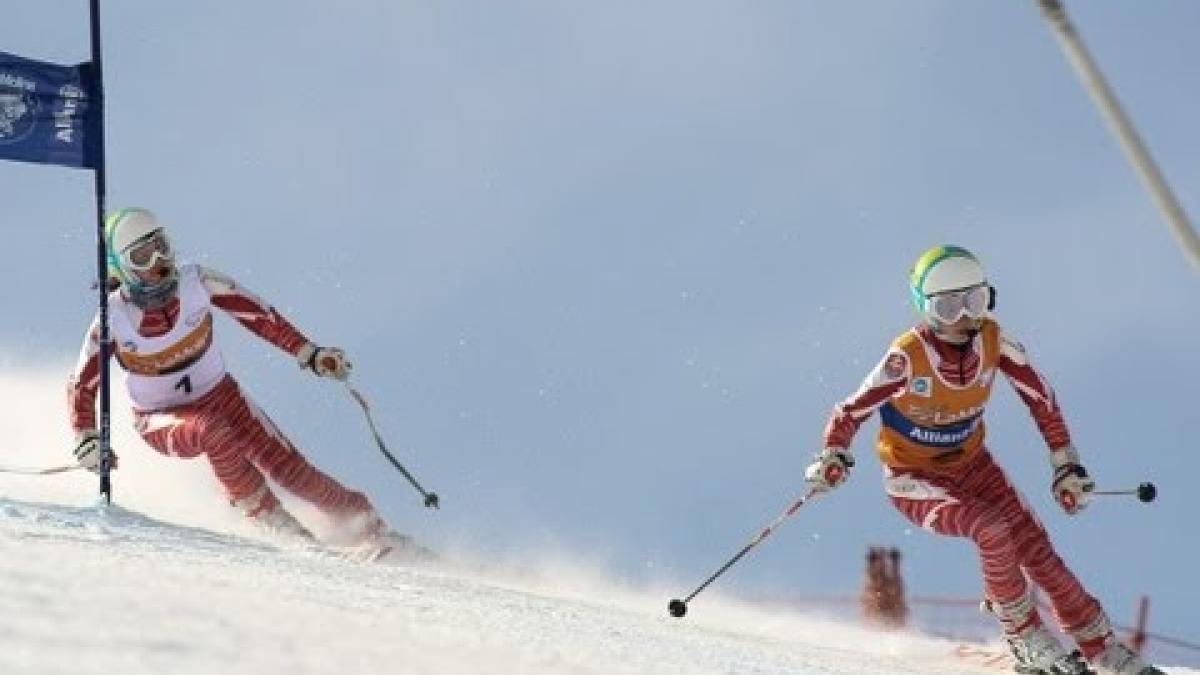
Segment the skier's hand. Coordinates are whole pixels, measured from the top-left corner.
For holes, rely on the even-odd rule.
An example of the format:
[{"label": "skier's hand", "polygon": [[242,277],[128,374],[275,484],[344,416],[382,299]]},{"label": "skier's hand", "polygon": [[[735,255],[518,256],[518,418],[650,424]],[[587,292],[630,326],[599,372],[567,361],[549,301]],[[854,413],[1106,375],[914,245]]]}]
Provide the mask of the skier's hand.
[{"label": "skier's hand", "polygon": [[[100,469],[100,441],[98,432],[94,430],[85,430],[77,433],[76,446],[73,452],[78,465],[97,474]],[[109,469],[115,469],[117,465],[117,455],[110,450],[111,464]]]},{"label": "skier's hand", "polygon": [[1054,466],[1052,481],[1052,492],[1056,501],[1067,514],[1074,515],[1085,508],[1090,502],[1095,483],[1079,460],[1078,452],[1071,446],[1052,451],[1052,462]]},{"label": "skier's hand", "polygon": [[301,367],[309,369],[320,377],[330,377],[343,382],[348,378],[353,367],[342,349],[334,347],[318,347],[311,343],[306,343],[297,354],[297,359]]},{"label": "skier's hand", "polygon": [[805,472],[806,482],[815,490],[823,491],[835,488],[842,484],[847,479],[849,470],[854,464],[854,458],[846,448],[827,447],[817,454],[815,461],[808,466]]}]

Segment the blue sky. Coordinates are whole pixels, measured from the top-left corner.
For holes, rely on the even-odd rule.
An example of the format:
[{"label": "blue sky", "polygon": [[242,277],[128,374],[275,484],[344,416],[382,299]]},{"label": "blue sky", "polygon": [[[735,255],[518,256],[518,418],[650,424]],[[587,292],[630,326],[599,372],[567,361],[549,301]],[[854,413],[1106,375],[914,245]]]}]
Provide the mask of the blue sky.
[{"label": "blue sky", "polygon": [[[154,208],[189,258],[220,268],[271,300],[317,341],[345,346],[394,446],[445,504],[440,514],[426,513],[373,450],[357,412],[335,386],[304,378],[287,359],[225,321],[223,336],[234,373],[319,464],[369,491],[397,526],[435,542],[457,540],[502,553],[558,546],[632,578],[702,579],[794,498],[831,405],[854,388],[894,336],[908,326],[906,270],[923,248],[946,241],[968,246],[982,256],[999,291],[998,319],[1026,345],[1059,392],[1078,446],[1101,487],[1121,488],[1154,479],[1162,496],[1152,507],[1110,499],[1071,520],[1050,502],[1045,447],[1010,388],[999,387],[989,414],[992,450],[1041,514],[1065,558],[1121,622],[1129,623],[1138,594],[1151,595],[1155,630],[1200,639],[1193,490],[1200,460],[1191,450],[1196,277],[1068,68],[1033,3],[895,2],[355,2],[161,3],[127,0],[104,5],[110,204]],[[0,341],[10,362],[71,362],[94,305],[90,174],[48,167],[0,163],[10,284]],[[911,532],[881,494],[871,421],[855,444],[860,464],[847,488],[805,510],[721,582],[730,590],[855,591],[867,544],[902,546],[911,589],[924,595],[977,594],[978,566],[967,543]],[[1200,102],[1199,5],[1185,0],[1074,3],[1072,16],[1190,212],[1199,213]],[[63,63],[87,59],[86,2],[20,3],[0,22],[0,50]]]}]

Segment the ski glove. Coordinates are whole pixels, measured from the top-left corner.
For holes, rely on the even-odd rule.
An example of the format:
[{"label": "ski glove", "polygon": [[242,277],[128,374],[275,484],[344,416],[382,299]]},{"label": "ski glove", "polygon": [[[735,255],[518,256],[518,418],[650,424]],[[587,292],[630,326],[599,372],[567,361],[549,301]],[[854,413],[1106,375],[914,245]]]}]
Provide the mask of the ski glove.
[{"label": "ski glove", "polygon": [[297,359],[301,367],[309,369],[320,377],[331,377],[339,381],[344,381],[348,378],[353,367],[351,362],[347,358],[345,352],[339,348],[333,347],[318,347],[312,343],[306,343],[297,354]]},{"label": "ski glove", "polygon": [[[78,465],[97,474],[100,469],[100,440],[98,432],[94,430],[85,430],[77,434],[77,444],[73,452]],[[111,464],[110,468],[115,469],[117,465],[117,455],[110,450]]]},{"label": "ski glove", "polygon": [[827,447],[817,454],[815,461],[808,466],[805,472],[806,481],[812,489],[819,491],[829,490],[837,487],[847,480],[849,470],[854,464],[854,458],[846,448]]},{"label": "ski glove", "polygon": [[1080,462],[1078,453],[1072,445],[1052,451],[1051,457],[1053,466],[1052,491],[1055,499],[1067,514],[1074,515],[1086,508],[1092,497],[1095,483]]}]

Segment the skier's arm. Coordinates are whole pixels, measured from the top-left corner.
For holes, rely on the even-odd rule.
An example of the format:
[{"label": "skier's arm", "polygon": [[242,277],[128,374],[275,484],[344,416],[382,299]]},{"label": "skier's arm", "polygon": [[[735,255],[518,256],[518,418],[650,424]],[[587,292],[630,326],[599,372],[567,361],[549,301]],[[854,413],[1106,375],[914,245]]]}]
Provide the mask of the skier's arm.
[{"label": "skier's arm", "polygon": [[1071,438],[1061,409],[1052,388],[1042,375],[1034,368],[1023,346],[1018,342],[1002,332],[1000,336],[1000,352],[998,367],[1008,379],[1029,410],[1036,424],[1052,453],[1062,454],[1071,444]]},{"label": "skier's arm", "polygon": [[855,393],[835,406],[824,429],[824,447],[830,448],[848,449],[860,425],[890,398],[903,390],[907,386],[911,367],[907,355],[899,349],[890,350],[865,379]]},{"label": "skier's arm", "polygon": [[1001,333],[1001,351],[998,366],[1028,407],[1050,450],[1050,459],[1053,470],[1051,482],[1051,489],[1057,502],[1069,514],[1075,515],[1089,504],[1095,485],[1094,481],[1083,466],[1078,452],[1073,446],[1064,418],[1053,391],[1047,382],[1033,367],[1022,345]]},{"label": "skier's arm", "polygon": [[[75,434],[75,445],[73,455],[80,466],[94,472],[100,471],[101,459],[98,426],[96,416],[96,402],[100,381],[100,368],[101,364],[99,335],[100,331],[98,315],[93,321],[85,337],[76,366],[68,382],[67,395],[70,424]],[[117,457],[115,453],[110,454],[111,468],[117,468]],[[109,354],[113,353],[113,343],[110,339]]]},{"label": "skier's arm", "polygon": [[301,367],[309,369],[319,376],[346,380],[352,367],[344,352],[338,348],[320,347],[308,339],[273,307],[226,275],[202,266],[199,273],[213,305],[225,311],[248,329],[296,358]]},{"label": "skier's arm", "polygon": [[213,305],[223,310],[252,332],[290,354],[297,356],[310,341],[271,305],[227,276],[210,268],[200,267],[201,278]]},{"label": "skier's arm", "polygon": [[77,364],[68,382],[67,391],[68,410],[72,429],[77,435],[97,429],[96,410],[96,402],[100,380],[100,368],[99,317],[96,317],[89,328],[83,342]]},{"label": "skier's arm", "polygon": [[824,446],[804,472],[806,481],[815,492],[835,488],[845,481],[854,462],[853,456],[849,449],[854,436],[861,425],[871,414],[895,394],[903,390],[910,375],[910,365],[907,355],[897,348],[888,352],[862,383],[855,393],[834,407],[824,432]]}]

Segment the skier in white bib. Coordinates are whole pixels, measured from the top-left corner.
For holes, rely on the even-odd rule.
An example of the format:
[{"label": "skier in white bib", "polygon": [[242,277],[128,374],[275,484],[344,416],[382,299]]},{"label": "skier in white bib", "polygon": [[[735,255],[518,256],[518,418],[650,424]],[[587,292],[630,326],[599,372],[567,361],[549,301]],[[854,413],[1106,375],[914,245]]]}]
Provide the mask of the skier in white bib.
[{"label": "skier in white bib", "polygon": [[[163,226],[150,211],[131,207],[110,214],[105,223],[110,276],[120,287],[110,293],[110,353],[127,373],[127,389],[134,408],[135,427],[147,444],[164,455],[186,458],[205,457],[233,505],[268,531],[308,538],[312,536],[281,504],[266,482],[266,477],[317,508],[335,523],[337,543],[350,546],[373,558],[390,551],[405,539],[391,533],[363,493],[351,490],[310,464],[227,372],[215,335],[212,308],[219,308],[254,333],[295,357],[299,365],[318,376],[345,381],[352,368],[342,349],[316,346],[271,306],[226,276],[200,265],[176,265],[174,250]],[[95,407],[100,371],[99,320],[97,316],[85,339],[80,358],[68,387],[71,423],[76,434],[75,458],[83,467],[98,471],[99,447]]]}]

